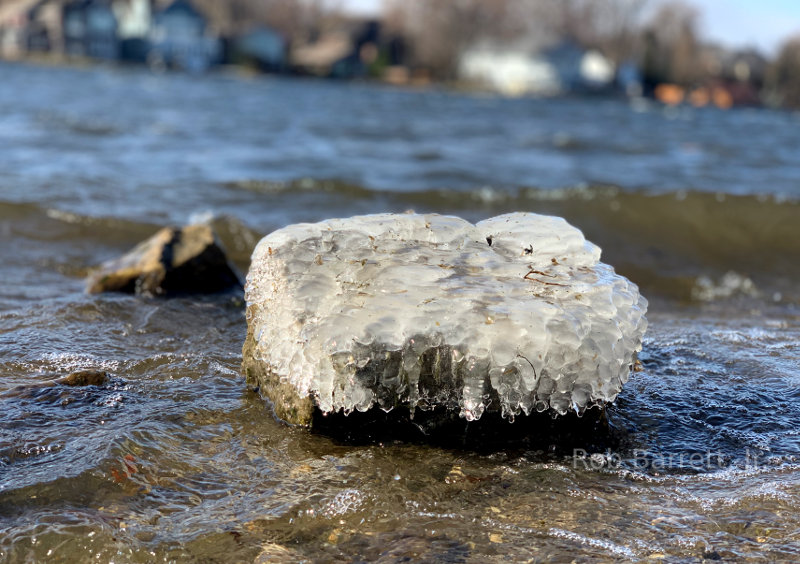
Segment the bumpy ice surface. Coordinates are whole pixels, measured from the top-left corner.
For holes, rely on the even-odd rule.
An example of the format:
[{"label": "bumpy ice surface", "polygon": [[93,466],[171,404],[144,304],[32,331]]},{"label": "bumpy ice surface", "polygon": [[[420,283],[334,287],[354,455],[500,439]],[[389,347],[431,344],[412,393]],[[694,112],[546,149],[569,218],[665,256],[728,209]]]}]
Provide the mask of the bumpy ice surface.
[{"label": "bumpy ice surface", "polygon": [[387,410],[397,406],[423,409],[442,405],[473,421],[487,410],[501,410],[504,416],[551,409],[560,414],[615,400],[629,373],[647,324],[644,315],[648,304],[632,283],[599,261],[601,250],[562,218],[515,212],[472,224],[460,218],[436,215],[382,214],[287,226],[262,239],[255,250],[246,285],[248,319],[255,341],[254,356],[303,397],[310,395],[322,412],[366,410],[376,405]]}]

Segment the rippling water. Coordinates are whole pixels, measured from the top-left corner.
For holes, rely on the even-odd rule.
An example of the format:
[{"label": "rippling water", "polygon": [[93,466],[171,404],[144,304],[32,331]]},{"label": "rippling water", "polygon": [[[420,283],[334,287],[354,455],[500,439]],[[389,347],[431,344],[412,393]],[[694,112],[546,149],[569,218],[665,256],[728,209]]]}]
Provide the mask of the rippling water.
[{"label": "rippling water", "polygon": [[[800,140],[797,115],[765,111],[670,110],[615,100],[515,100],[387,89],[369,85],[226,77],[156,76],[137,71],[55,69],[2,65],[0,69],[0,258],[3,276],[0,288],[0,560],[15,561],[408,561],[472,562],[538,560],[800,560],[800,290]],[[164,224],[210,219],[242,271],[259,236],[288,223],[407,208],[459,215],[474,220],[518,209],[563,215],[604,248],[604,259],[639,284],[652,305],[642,364],[608,412],[608,429],[567,444],[515,443],[454,448],[396,440],[356,445],[278,424],[261,398],[247,390],[239,371],[245,326],[241,297],[232,295],[166,300],[114,295],[85,296],[83,278],[89,267],[123,252]],[[78,369],[105,369],[110,378],[103,386],[42,385]]]}]

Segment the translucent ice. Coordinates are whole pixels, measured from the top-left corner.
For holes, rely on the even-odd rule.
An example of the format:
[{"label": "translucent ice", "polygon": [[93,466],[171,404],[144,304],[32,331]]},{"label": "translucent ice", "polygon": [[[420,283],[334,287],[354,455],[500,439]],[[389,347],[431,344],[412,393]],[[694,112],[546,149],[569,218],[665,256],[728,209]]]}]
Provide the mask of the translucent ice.
[{"label": "translucent ice", "polygon": [[472,421],[486,412],[501,411],[504,416],[548,410],[561,414],[614,400],[628,377],[647,324],[645,316],[647,304],[635,285],[599,261],[601,250],[561,218],[516,212],[472,224],[460,218],[436,215],[382,214],[288,226],[263,238],[254,251],[246,286],[248,334],[243,353],[247,378],[273,401],[277,414],[290,422],[309,423],[314,408],[326,412],[402,407],[425,409],[442,406]]}]

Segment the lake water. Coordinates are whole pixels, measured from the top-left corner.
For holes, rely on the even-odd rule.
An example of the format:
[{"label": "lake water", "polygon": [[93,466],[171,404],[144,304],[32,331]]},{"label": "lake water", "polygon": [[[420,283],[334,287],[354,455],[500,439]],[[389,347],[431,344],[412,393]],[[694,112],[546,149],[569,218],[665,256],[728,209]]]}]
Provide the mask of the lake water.
[{"label": "lake water", "polygon": [[[371,85],[215,76],[154,75],[135,70],[43,68],[0,63],[0,561],[106,562],[485,561],[800,561],[800,129],[799,115],[761,110],[668,109],[642,102],[603,99],[515,100],[432,91],[402,91]],[[124,252],[165,224],[211,220],[237,267],[246,272],[250,251],[261,236],[288,223],[407,209],[460,215],[472,221],[514,210],[561,214],[603,248],[604,259],[638,284],[651,305],[641,365],[608,413],[609,429],[562,444],[555,439],[454,447],[396,440],[353,444],[277,423],[262,398],[247,389],[239,370],[246,321],[240,296],[165,299],[84,293],[84,276],[90,267]],[[106,370],[111,379],[100,387],[34,386],[83,368]]]}]

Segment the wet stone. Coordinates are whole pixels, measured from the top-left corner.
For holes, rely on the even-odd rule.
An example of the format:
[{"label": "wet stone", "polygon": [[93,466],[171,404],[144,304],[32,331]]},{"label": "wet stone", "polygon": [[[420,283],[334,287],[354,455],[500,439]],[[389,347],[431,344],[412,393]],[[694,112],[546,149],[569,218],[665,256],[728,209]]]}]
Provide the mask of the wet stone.
[{"label": "wet stone", "polygon": [[[5,391],[0,392],[0,400],[33,400],[39,402],[60,402],[63,406],[71,403],[78,397],[86,397],[87,392],[93,397],[100,388],[108,384],[110,379],[107,371],[91,369],[86,369],[73,372],[65,376],[57,373],[47,373],[31,377],[44,380],[36,383],[18,386]],[[90,388],[83,392],[82,388]]]},{"label": "wet stone", "polygon": [[106,383],[108,375],[104,370],[87,370],[77,371],[59,379],[56,383],[67,386],[100,386]]},{"label": "wet stone", "polygon": [[283,564],[289,562],[297,562],[305,560],[300,553],[296,551],[278,544],[272,543],[268,543],[262,546],[262,550],[258,556],[253,560],[254,564]]},{"label": "wet stone", "polygon": [[211,227],[203,224],[164,228],[123,256],[105,263],[89,275],[87,287],[89,293],[118,292],[158,295],[178,293],[212,293],[242,286],[239,277],[229,262]]},{"label": "wet stone", "polygon": [[246,286],[248,331],[243,350],[243,369],[250,384],[272,401],[277,417],[296,424],[312,424],[316,414],[364,412],[372,409],[445,412],[471,422],[490,412],[512,420],[516,415],[543,412],[562,415],[613,401],[630,374],[646,328],[646,302],[635,285],[600,261],[600,249],[561,218],[515,212],[473,224],[456,217],[410,214],[384,214],[289,226],[264,237],[254,251]]}]

